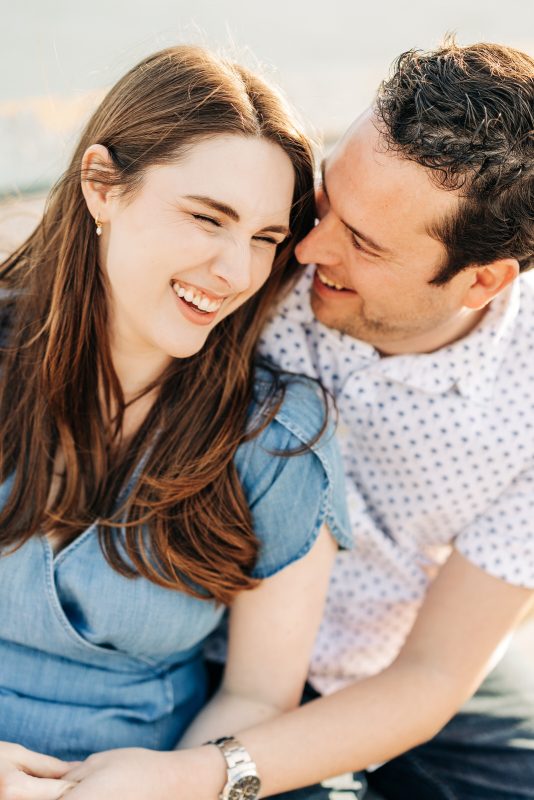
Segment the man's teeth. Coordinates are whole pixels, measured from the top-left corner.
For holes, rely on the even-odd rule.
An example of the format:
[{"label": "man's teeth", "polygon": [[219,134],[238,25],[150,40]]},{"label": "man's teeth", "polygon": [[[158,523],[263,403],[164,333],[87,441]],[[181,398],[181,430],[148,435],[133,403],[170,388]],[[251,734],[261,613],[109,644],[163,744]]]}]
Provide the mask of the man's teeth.
[{"label": "man's teeth", "polygon": [[187,302],[196,306],[199,310],[210,313],[217,311],[221,307],[223,300],[211,300],[204,295],[189,288],[185,288],[177,283],[173,283],[173,288],[178,297],[182,298]]},{"label": "man's teeth", "polygon": [[345,287],[334,282],[327,278],[321,271],[317,270],[318,275],[321,282],[325,285],[331,288],[335,288],[337,290],[341,290],[345,289]]}]

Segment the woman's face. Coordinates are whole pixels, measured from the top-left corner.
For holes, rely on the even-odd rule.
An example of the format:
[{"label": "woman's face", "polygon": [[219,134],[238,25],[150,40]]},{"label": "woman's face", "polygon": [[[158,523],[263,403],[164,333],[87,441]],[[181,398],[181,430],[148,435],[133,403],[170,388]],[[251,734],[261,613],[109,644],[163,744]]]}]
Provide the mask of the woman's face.
[{"label": "woman's face", "polygon": [[225,134],[200,142],[174,163],[148,169],[141,187],[131,200],[107,195],[102,215],[103,232],[99,242],[101,265],[107,276],[110,288],[111,345],[113,349],[127,355],[164,363],[171,357],[188,357],[201,349],[213,327],[236,309],[261,287],[270,274],[277,245],[287,237],[294,184],[294,172],[290,159],[279,146],[264,139]]}]

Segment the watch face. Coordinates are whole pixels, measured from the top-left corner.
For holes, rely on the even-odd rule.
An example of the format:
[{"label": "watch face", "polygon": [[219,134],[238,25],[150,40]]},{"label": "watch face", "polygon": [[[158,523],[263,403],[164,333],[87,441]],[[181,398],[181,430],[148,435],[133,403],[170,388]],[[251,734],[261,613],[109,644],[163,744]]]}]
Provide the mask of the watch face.
[{"label": "watch face", "polygon": [[241,777],[232,787],[228,796],[229,800],[256,800],[261,784],[259,778],[255,775]]}]

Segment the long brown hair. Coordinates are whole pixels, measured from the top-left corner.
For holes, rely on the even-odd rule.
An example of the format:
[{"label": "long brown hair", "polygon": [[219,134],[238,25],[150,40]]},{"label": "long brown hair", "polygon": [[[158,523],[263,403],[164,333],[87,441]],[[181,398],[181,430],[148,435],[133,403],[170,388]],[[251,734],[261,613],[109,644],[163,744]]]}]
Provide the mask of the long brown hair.
[{"label": "long brown hair", "polygon": [[[0,550],[16,548],[36,534],[53,532],[67,542],[97,520],[101,545],[111,565],[125,576],[141,575],[163,586],[228,603],[237,592],[255,585],[249,574],[258,552],[250,514],[233,462],[236,447],[246,438],[246,422],[254,391],[254,347],[271,305],[295,272],[294,245],[313,224],[313,159],[310,144],[296,125],[279,94],[249,70],[194,46],[178,46],[152,55],[135,67],[113,87],[88,123],[67,172],[50,194],[42,221],[25,243],[0,266],[0,287],[6,290],[11,336],[3,358],[0,391],[0,483],[12,476],[11,492],[0,514]],[[111,408],[115,434],[119,431],[126,405],[110,356],[106,283],[98,262],[94,225],[81,192],[81,158],[89,145],[99,142],[108,149],[114,168],[90,177],[117,188],[126,196],[138,188],[148,167],[173,161],[202,138],[228,133],[267,138],[281,146],[293,163],[295,183],[289,238],[278,247],[271,275],[259,292],[213,329],[203,350],[189,358],[175,359],[157,382],[157,398],[126,451],[115,448],[109,422]],[[65,465],[56,498],[47,509],[57,449],[61,449]],[[280,400],[279,390],[260,424],[268,424]],[[121,488],[133,484],[126,500]],[[134,467],[144,458],[140,475]]]}]

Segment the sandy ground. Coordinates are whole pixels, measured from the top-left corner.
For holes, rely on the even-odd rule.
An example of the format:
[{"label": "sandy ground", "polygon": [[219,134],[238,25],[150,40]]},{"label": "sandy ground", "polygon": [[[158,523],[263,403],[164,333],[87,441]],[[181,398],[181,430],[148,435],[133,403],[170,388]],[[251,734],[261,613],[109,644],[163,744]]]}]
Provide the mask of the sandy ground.
[{"label": "sandy ground", "polygon": [[[0,256],[8,254],[27,236],[38,222],[44,206],[45,199],[43,195],[23,196],[8,201],[0,202]],[[516,633],[516,641],[532,661],[534,667],[534,608]]]}]

